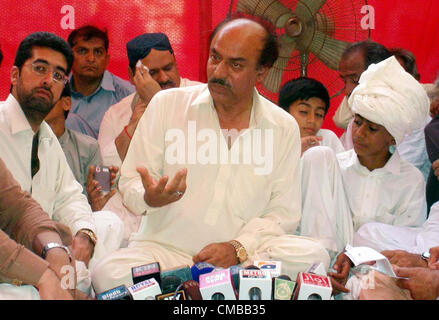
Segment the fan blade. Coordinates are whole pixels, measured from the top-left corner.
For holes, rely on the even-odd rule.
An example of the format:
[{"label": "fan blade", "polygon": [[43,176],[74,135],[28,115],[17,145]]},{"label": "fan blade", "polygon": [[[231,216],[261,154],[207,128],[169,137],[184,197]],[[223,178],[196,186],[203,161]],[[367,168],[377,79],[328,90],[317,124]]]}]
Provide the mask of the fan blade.
[{"label": "fan blade", "polygon": [[270,69],[262,83],[265,88],[272,92],[276,93],[279,91],[282,80],[282,76],[287,64],[291,57],[291,54],[295,48],[296,44],[294,40],[288,37],[284,33],[279,39],[279,56],[278,58]]},{"label": "fan blade", "polygon": [[295,14],[305,22],[311,20],[314,16],[321,8],[326,2],[328,0],[299,0],[297,4],[295,11],[294,9],[294,14]]},{"label": "fan blade", "polygon": [[316,30],[310,46],[307,51],[312,53],[328,67],[334,70],[338,70],[340,60],[342,55],[344,51],[350,43],[332,38],[328,36],[320,31]]},{"label": "fan blade", "polygon": [[279,28],[283,27],[285,23],[289,18],[293,16],[291,10],[283,5],[283,4],[276,0],[240,0],[237,2],[236,11],[241,12],[260,17],[270,21],[275,27]]}]

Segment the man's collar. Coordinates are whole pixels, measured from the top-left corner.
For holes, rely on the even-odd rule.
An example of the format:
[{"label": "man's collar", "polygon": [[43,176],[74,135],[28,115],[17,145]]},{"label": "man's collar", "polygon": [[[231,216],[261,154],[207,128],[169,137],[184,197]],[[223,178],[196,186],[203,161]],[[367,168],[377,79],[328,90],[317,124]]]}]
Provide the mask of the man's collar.
[{"label": "man's collar", "polygon": [[[259,94],[255,87],[253,90],[253,101],[250,119],[249,128],[261,125],[262,121],[273,121],[272,116],[270,112],[269,112],[263,107],[262,102],[264,98]],[[203,105],[204,104],[211,105],[214,109],[213,101],[206,83],[205,87],[198,96],[192,103],[191,106]]]},{"label": "man's collar", "polygon": [[[371,172],[378,173],[383,173],[388,172],[392,174],[396,175],[400,173],[401,165],[401,159],[399,154],[397,150],[391,155],[391,156],[384,166],[385,167],[375,169]],[[370,171],[359,162],[358,155],[356,154],[354,149],[351,149],[352,151],[351,157],[348,162],[347,161],[348,166],[352,166],[357,170],[361,172],[369,173],[372,171]]]},{"label": "man's collar", "polygon": [[[20,105],[16,99],[11,93],[8,97],[4,103],[4,107],[7,115],[10,128],[11,134],[14,135],[20,132],[31,131],[33,135],[34,133]],[[51,138],[50,133],[49,135],[48,130],[51,130],[47,123],[43,121],[40,126],[39,133],[40,138]]]},{"label": "man's collar", "polygon": [[[101,82],[98,87],[90,96],[92,96],[96,94],[100,89],[101,88],[108,91],[115,91],[115,89],[113,81],[113,77],[109,71],[105,69]],[[69,79],[70,83],[72,84],[71,87],[72,94],[82,96],[82,94],[81,94],[74,89],[74,80],[73,75],[71,72]]]}]

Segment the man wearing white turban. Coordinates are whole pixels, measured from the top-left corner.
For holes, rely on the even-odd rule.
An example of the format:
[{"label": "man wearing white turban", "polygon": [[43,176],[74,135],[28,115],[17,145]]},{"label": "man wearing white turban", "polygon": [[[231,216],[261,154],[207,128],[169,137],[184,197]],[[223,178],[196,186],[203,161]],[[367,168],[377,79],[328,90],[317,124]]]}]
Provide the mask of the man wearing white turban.
[{"label": "man wearing white turban", "polygon": [[343,250],[347,243],[352,243],[354,232],[365,223],[375,221],[391,225],[413,227],[421,226],[426,218],[425,183],[422,174],[411,164],[400,158],[398,151],[390,154],[389,147],[394,144],[398,145],[407,133],[423,126],[425,117],[428,113],[429,103],[427,95],[421,85],[403,69],[395,58],[391,57],[377,64],[372,64],[361,76],[359,83],[350,96],[349,102],[355,115],[353,126],[354,149],[336,155],[327,147],[314,147],[304,153],[301,160],[302,170],[302,206],[303,214],[300,226],[300,234],[317,238],[334,254]]}]

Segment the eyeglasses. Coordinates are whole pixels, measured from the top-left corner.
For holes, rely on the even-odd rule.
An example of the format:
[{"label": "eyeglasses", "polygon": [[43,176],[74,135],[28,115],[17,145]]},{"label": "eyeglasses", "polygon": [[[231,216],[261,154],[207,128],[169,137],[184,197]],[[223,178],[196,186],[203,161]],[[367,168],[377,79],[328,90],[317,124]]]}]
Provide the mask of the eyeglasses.
[{"label": "eyeglasses", "polygon": [[66,74],[62,71],[56,69],[51,71],[51,70],[50,66],[44,63],[35,62],[30,65],[32,67],[32,71],[37,75],[42,77],[46,76],[49,72],[50,70],[52,73],[52,77],[53,81],[64,86],[68,83],[68,78]]}]

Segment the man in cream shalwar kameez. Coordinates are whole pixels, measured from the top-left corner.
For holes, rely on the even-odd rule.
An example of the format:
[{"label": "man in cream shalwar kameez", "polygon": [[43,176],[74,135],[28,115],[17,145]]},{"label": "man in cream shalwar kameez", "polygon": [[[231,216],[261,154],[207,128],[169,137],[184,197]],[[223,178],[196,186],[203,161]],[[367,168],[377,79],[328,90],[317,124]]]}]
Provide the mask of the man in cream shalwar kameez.
[{"label": "man in cream shalwar kameez", "polygon": [[[322,245],[316,240],[293,236],[301,215],[299,158],[301,146],[298,125],[291,116],[258,94],[254,87],[255,81],[261,81],[266,74],[259,73],[267,67],[256,66],[255,55],[260,55],[260,25],[245,19],[236,19],[221,25],[212,37],[208,69],[209,86],[203,85],[161,91],[154,96],[140,121],[121,169],[120,189],[126,205],[135,213],[145,215],[137,233],[133,235],[128,248],[123,248],[108,257],[97,266],[93,275],[94,288],[98,293],[121,284],[132,285],[131,267],[159,261],[162,270],[183,265],[191,265],[196,261],[211,261],[229,259],[216,253],[224,251],[224,256],[236,253],[227,243],[230,239],[240,241],[249,256],[242,265],[253,264],[254,259],[282,260],[282,272],[294,278],[299,271],[304,271],[312,262],[321,261],[328,268],[330,258]],[[147,205],[144,195],[149,195],[135,167],[144,165],[155,180],[167,175],[172,181],[185,175],[187,169],[186,183],[179,182],[175,192],[177,198],[167,205],[154,207]],[[230,91],[235,91],[236,96],[245,94],[250,98],[247,129],[227,137],[235,140],[232,144],[223,134],[222,110],[218,109],[220,104],[228,101]],[[267,158],[248,162],[242,159],[257,159],[257,152]],[[262,149],[253,150],[259,136]],[[236,57],[241,57],[245,63],[233,62]],[[235,264],[229,261],[219,265],[226,267]],[[214,260],[200,258],[204,255],[212,256]],[[232,155],[237,155],[239,160],[233,163]],[[242,104],[238,99],[233,108]],[[207,248],[215,248],[213,253]],[[246,88],[238,87],[245,84]]]}]

